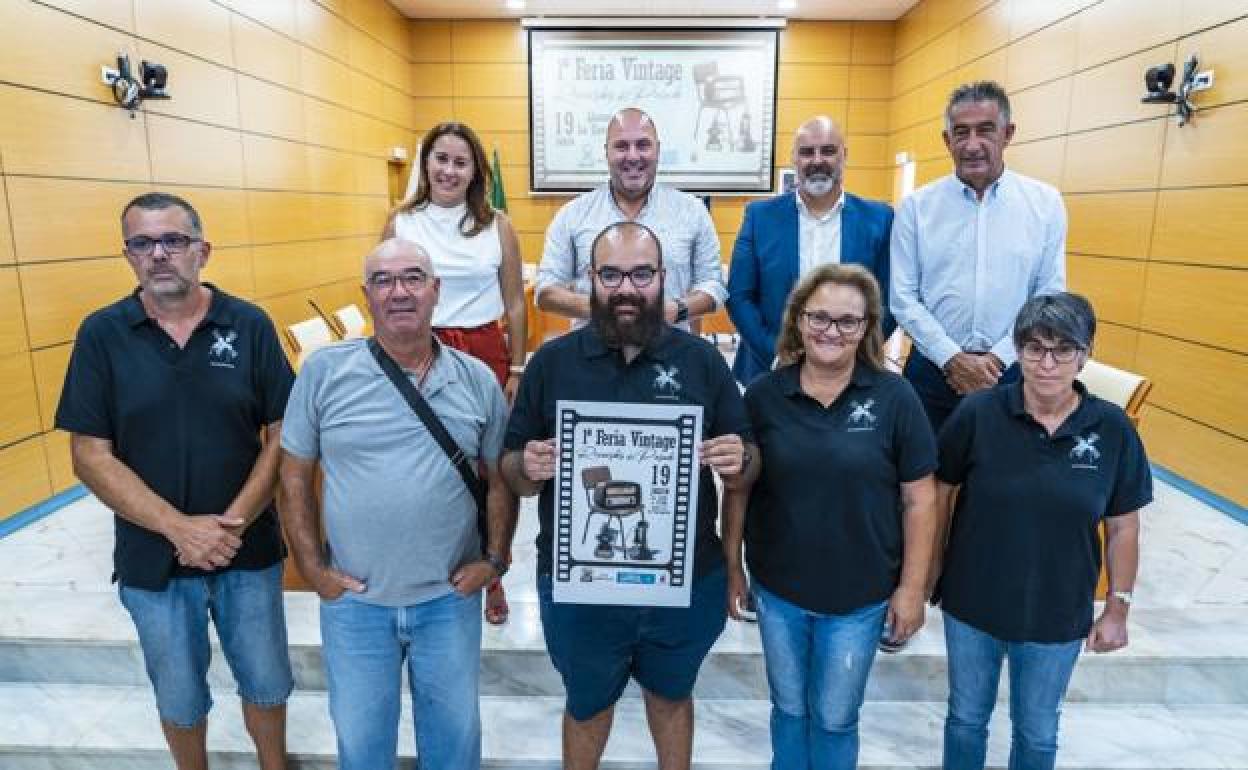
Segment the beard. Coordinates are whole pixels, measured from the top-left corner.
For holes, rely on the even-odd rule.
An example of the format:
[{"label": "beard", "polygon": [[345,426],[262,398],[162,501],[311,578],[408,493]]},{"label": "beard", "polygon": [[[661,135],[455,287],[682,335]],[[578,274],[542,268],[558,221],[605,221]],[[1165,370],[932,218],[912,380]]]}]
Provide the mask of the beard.
[{"label": "beard", "polygon": [[801,186],[804,192],[813,197],[821,197],[828,194],[840,183],[842,175],[840,169],[825,164],[809,169],[801,181]]},{"label": "beard", "polygon": [[[641,295],[612,295],[604,302],[595,291],[590,293],[591,319],[608,348],[617,349],[624,346],[643,347],[657,336],[664,324],[662,300],[648,303]],[[621,321],[616,314],[616,309],[623,306],[630,306],[638,309],[635,319]]]}]

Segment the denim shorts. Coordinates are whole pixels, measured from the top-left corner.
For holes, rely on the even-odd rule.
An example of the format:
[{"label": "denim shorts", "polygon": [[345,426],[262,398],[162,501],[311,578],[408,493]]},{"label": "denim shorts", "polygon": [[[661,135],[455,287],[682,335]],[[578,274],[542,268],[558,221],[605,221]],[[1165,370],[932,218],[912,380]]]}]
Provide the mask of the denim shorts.
[{"label": "denim shorts", "polygon": [[566,692],[566,710],[575,720],[584,721],[616,703],[632,676],[644,689],[667,700],[680,701],[690,697],[701,664],[724,627],[726,619],[726,572],[722,564],[693,583],[689,608],[564,604],[553,603],[551,575],[538,575],[541,620],[551,661],[562,677]]},{"label": "denim shorts", "polygon": [[215,624],[222,650],[238,685],[238,695],[246,702],[260,706],[284,705],[294,687],[288,649],[282,590],[282,563],[258,570],[233,569],[211,575],[172,578],[163,591],[150,591],[121,585],[120,600],[133,618],[162,721],[184,728],[196,726],[208,715],[212,702],[207,676],[211,655],[209,619]]}]

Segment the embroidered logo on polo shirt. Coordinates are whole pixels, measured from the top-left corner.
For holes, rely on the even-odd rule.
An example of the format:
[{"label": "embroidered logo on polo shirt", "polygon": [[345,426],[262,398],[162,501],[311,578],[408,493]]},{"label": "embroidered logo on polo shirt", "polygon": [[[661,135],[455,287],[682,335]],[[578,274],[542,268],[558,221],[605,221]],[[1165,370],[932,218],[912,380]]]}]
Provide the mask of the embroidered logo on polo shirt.
[{"label": "embroidered logo on polo shirt", "polygon": [[1072,463],[1072,468],[1095,469],[1099,468],[1097,464],[1101,456],[1100,452],[1094,445],[1100,438],[1099,434],[1092,432],[1084,436],[1075,436],[1075,445],[1070,452]]},{"label": "embroidered logo on polo shirt", "polygon": [[665,370],[660,364],[655,364],[654,367],[657,373],[653,383],[656,390],[660,391],[662,397],[675,398],[682,386],[676,379],[676,375],[679,370],[675,365]]},{"label": "embroidered logo on polo shirt", "polygon": [[847,419],[848,432],[868,431],[875,430],[877,418],[871,411],[874,404],[874,399],[867,399],[861,403],[855,400],[851,401],[851,411]]},{"label": "embroidered logo on polo shirt", "polygon": [[209,351],[209,362],[210,366],[234,368],[239,355],[233,345],[238,336],[236,331],[230,330],[223,335],[215,328],[212,332],[214,341]]}]

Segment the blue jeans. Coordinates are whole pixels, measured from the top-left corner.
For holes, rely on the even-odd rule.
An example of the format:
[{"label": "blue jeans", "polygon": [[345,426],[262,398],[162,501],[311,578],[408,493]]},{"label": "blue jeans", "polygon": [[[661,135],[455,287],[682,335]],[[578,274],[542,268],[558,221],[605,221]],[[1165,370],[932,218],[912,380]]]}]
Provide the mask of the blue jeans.
[{"label": "blue jeans", "polygon": [[404,659],[409,676],[419,766],[427,770],[475,770],[480,766],[481,734],[478,695],[482,611],[480,593],[465,597],[454,592],[421,604],[398,608],[367,604],[346,592],[336,600],[321,602],[320,620],[331,715],[336,730],[340,770],[375,770],[395,767]]},{"label": "blue jeans", "polygon": [[945,725],[943,767],[947,770],[979,770],[984,767],[989,721],[996,702],[1002,662],[1008,656],[1009,664],[1012,738],[1008,770],[1052,770],[1055,764],[1061,703],[1083,643],[1081,639],[1059,643],[1013,642],[1002,641],[954,618],[946,612],[944,622],[949,672],[949,692],[948,713]]},{"label": "blue jeans", "polygon": [[194,727],[206,717],[213,703],[206,677],[211,659],[209,621],[214,622],[224,655],[238,684],[238,695],[246,702],[263,707],[284,705],[294,686],[288,651],[281,578],[282,563],[258,570],[231,569],[203,576],[172,578],[164,590],[152,591],[121,585],[118,596],[134,622],[161,720],[182,728]]},{"label": "blue jeans", "polygon": [[755,583],[754,590],[772,706],[770,724],[773,755],[772,770],[854,770],[859,752],[858,721],[867,681],[886,616],[887,602],[873,604],[843,615],[818,614],[801,608],[782,599]]}]

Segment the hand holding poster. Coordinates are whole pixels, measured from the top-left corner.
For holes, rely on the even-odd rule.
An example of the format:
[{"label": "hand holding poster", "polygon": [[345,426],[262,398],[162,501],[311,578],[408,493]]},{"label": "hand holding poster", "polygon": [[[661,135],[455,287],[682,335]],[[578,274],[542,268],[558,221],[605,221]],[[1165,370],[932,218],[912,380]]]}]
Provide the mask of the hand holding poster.
[{"label": "hand holding poster", "polygon": [[562,401],[556,402],[558,451],[555,476],[556,492],[553,597],[555,602],[688,607],[692,579],[699,471],[696,447],[702,435],[702,407]]}]

